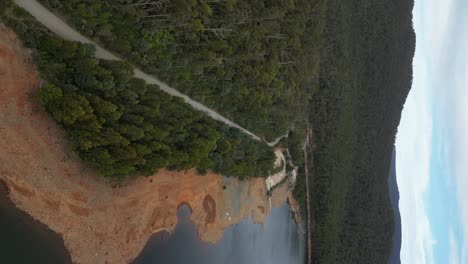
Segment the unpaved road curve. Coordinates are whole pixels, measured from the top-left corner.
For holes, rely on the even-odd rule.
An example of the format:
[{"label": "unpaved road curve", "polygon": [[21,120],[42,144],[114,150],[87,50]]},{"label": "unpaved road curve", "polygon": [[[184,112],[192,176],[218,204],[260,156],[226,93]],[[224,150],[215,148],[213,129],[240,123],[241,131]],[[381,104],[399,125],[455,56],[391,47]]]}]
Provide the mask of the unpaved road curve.
[{"label": "unpaved road curve", "polygon": [[274,140],[270,142],[265,142],[268,146],[273,147],[277,145],[283,138],[288,138],[290,130],[288,130],[285,134],[278,137]]},{"label": "unpaved road curve", "polygon": [[[35,0],[13,0],[13,2],[27,11],[41,23],[55,34],[67,40],[93,44],[96,46],[96,52],[95,57],[108,60],[124,60],[100,46],[91,40],[85,37],[69,26],[66,23]],[[195,109],[203,112],[214,119],[224,123],[229,126],[238,129],[244,133],[259,141],[263,141],[260,137],[246,129],[224,117],[213,110],[183,94],[165,83],[150,75],[145,73],[136,67],[134,67],[135,77],[143,79],[150,84],[155,84],[159,85],[161,90],[173,96],[183,98],[185,102],[191,105]],[[272,143],[264,142],[271,146]]]},{"label": "unpaved road curve", "polygon": [[[162,169],[150,177],[139,177],[119,186],[114,186],[106,179],[85,166],[78,156],[71,151],[71,147],[64,132],[31,95],[35,93],[40,83],[40,78],[32,62],[29,52],[21,47],[21,43],[13,32],[0,27],[0,181],[4,181],[9,190],[9,197],[16,206],[61,235],[74,263],[97,263],[128,264],[139,253],[153,233],[163,230],[172,231],[177,224],[177,208],[183,203],[188,205],[193,210],[190,218],[196,226],[198,236],[204,241],[214,243],[220,240],[224,230],[233,225],[240,223],[242,219],[251,218],[257,223],[264,223],[270,211],[264,180],[260,178],[254,178],[242,181],[234,178],[226,178],[210,172],[201,178],[195,169],[177,172]],[[286,183],[274,189],[271,198],[274,207],[284,204],[287,198],[291,201],[295,201]],[[295,202],[291,202],[293,209],[298,208]],[[7,261],[1,263],[13,263]]]}]

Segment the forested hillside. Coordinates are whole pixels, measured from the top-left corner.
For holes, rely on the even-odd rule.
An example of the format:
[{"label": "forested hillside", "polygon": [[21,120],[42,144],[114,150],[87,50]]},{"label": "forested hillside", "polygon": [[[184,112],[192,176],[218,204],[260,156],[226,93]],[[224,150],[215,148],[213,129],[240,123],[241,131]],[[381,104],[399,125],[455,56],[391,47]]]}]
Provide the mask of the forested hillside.
[{"label": "forested hillside", "polygon": [[397,182],[396,167],[396,153],[395,148],[393,151],[391,165],[388,180],[390,197],[393,210],[394,220],[394,226],[395,226],[393,234],[393,239],[392,237],[393,243],[391,253],[388,263],[391,264],[401,264],[400,255],[402,240],[402,234],[401,217],[399,209],[399,198],[400,200],[399,190]]},{"label": "forested hillside", "polygon": [[[40,0],[48,7],[65,18],[71,25],[138,66],[252,131],[269,140],[295,127],[281,144],[288,147],[295,165],[303,165],[302,148],[306,124],[313,129],[313,147],[308,151],[312,216],[312,263],[387,263],[390,254],[394,225],[387,180],[394,139],[402,108],[412,82],[412,60],[415,42],[411,15],[413,0],[396,1],[366,0],[118,0]],[[38,95],[44,106],[66,131],[83,160],[105,174],[117,177],[150,173],[160,167],[179,169],[197,167],[201,171],[210,169],[231,176],[265,176],[271,168],[274,157],[270,148],[195,112],[186,104],[161,92],[157,87],[133,78],[128,64],[93,59],[93,47],[60,40],[36,23],[19,8],[7,8],[2,19],[15,28],[29,47],[37,49],[36,57],[42,76],[47,82]],[[294,192],[300,203],[305,208],[305,177],[300,173]]]},{"label": "forested hillside", "polygon": [[410,88],[412,79],[412,61],[415,45],[415,37],[412,25],[413,0],[401,1],[357,0],[349,1],[329,0],[326,7],[325,28],[323,33],[317,93],[313,95],[309,110],[315,147],[311,153],[313,161],[309,168],[312,173],[311,177],[312,239],[312,263],[387,263],[390,255],[394,225],[392,208],[390,203],[387,179],[392,155],[393,144],[403,105]]},{"label": "forested hillside", "polygon": [[291,1],[277,0],[272,1],[204,0],[175,0],[171,1],[123,0],[112,1],[98,0],[41,0],[41,2],[67,19],[70,24],[85,34],[101,42],[107,47],[165,81],[175,88],[212,108],[246,128],[270,140],[285,133],[293,125],[294,121],[304,119],[303,110],[311,92],[310,78],[313,65],[318,60],[312,60],[312,45],[304,45],[303,39],[308,21],[315,17],[318,1],[300,0]]},{"label": "forested hillside", "polygon": [[26,46],[35,50],[35,57],[42,79],[47,82],[37,92],[38,99],[55,120],[63,127],[71,141],[73,147],[86,164],[93,167],[103,175],[121,179],[133,176],[153,174],[158,168],[167,168],[177,170],[196,168],[202,173],[209,169],[227,176],[248,177],[266,177],[273,171],[274,155],[272,149],[265,144],[254,140],[235,129],[231,129],[193,109],[179,98],[172,97],[163,92],[155,85],[148,85],[141,79],[133,78],[133,69],[127,64],[122,62],[101,60],[94,58],[94,46],[65,41],[54,35],[37,22],[22,9],[8,2],[3,2],[0,11],[2,21],[15,29]]}]

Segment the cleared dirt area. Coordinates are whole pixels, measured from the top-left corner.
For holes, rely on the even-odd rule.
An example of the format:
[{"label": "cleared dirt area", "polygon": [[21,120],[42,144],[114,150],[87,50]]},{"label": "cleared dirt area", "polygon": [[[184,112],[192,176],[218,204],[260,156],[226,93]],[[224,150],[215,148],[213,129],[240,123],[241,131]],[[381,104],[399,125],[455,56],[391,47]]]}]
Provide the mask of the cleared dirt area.
[{"label": "cleared dirt area", "polygon": [[[141,177],[120,187],[113,187],[103,178],[84,166],[70,149],[63,133],[37,103],[34,97],[34,93],[41,83],[31,62],[29,50],[22,49],[14,33],[0,30],[0,179],[4,181],[9,189],[11,199],[17,206],[61,235],[75,263],[127,263],[137,256],[152,233],[164,230],[173,231],[177,221],[177,208],[184,202],[192,209],[191,220],[195,222],[200,238],[205,241],[215,242],[220,239],[225,228],[238,222],[242,219],[251,216],[258,223],[263,223],[270,211],[264,179],[257,179],[241,182],[210,173],[199,177],[193,169],[183,172],[174,172],[163,170],[150,177]],[[274,206],[278,206],[285,202],[288,196],[292,198],[286,184],[275,189],[272,200]]]}]

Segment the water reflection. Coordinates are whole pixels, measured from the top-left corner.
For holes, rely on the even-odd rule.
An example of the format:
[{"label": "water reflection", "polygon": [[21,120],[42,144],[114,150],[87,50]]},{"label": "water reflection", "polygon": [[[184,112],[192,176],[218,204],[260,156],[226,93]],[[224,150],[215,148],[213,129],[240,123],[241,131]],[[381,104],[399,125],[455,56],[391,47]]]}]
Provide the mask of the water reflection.
[{"label": "water reflection", "polygon": [[181,206],[178,212],[179,222],[174,233],[170,236],[167,232],[158,233],[150,239],[140,255],[133,264],[151,264],[155,263],[188,264],[285,264],[304,263],[304,238],[291,216],[288,205],[284,205],[279,208],[273,209],[264,227],[255,223],[250,219],[244,220],[239,224],[225,230],[222,240],[216,244],[205,243],[199,240],[193,223],[189,220],[190,210],[188,206]]}]

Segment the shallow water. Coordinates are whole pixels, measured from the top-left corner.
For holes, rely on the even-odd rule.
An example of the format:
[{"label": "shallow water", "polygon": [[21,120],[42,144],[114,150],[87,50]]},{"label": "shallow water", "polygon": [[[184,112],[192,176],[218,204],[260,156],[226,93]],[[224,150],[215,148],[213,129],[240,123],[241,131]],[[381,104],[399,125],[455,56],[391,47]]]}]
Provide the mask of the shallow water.
[{"label": "shallow water", "polygon": [[17,264],[45,263],[50,264],[62,264],[71,263],[70,255],[64,245],[63,239],[57,234],[48,228],[43,224],[35,220],[31,217],[14,206],[7,196],[7,188],[0,180],[0,263]]},{"label": "shallow water", "polygon": [[252,219],[246,219],[239,224],[225,230],[222,240],[216,244],[204,243],[198,238],[194,224],[189,220],[190,210],[188,206],[181,206],[178,212],[179,222],[174,233],[170,235],[164,231],[151,237],[139,257],[135,260],[134,264],[154,264],[158,263],[185,264],[282,264],[304,263],[304,237],[299,230],[286,204],[278,208],[273,209],[264,226],[253,223]]}]

